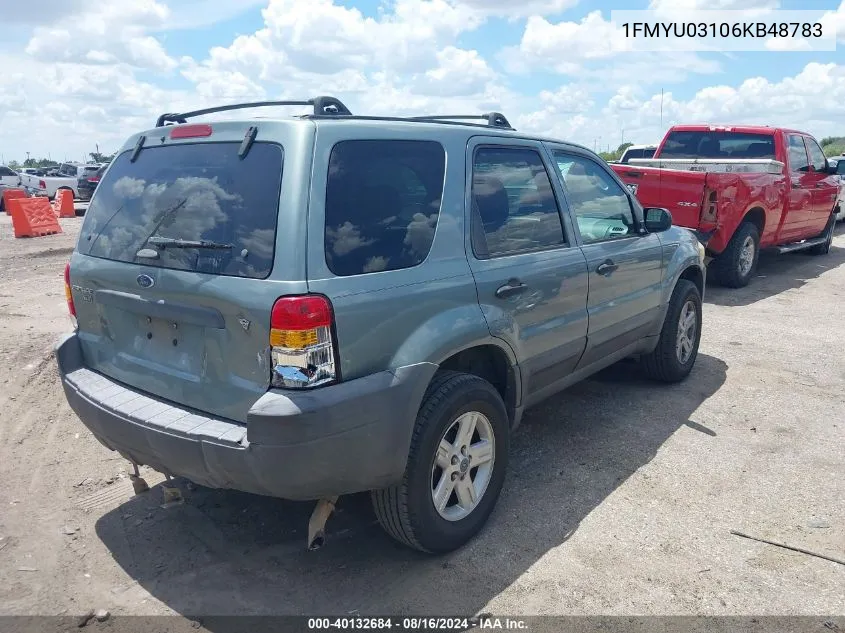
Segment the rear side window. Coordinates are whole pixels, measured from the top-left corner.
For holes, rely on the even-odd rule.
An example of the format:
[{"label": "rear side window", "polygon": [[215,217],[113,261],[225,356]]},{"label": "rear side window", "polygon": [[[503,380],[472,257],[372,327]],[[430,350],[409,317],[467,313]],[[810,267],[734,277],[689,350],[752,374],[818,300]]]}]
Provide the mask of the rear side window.
[{"label": "rear side window", "polygon": [[[239,143],[199,143],[147,148],[140,152],[135,163],[130,162],[130,151],[118,156],[98,187],[85,217],[78,246],[81,253],[110,260],[139,263],[150,266],[240,277],[266,278],[272,269],[284,153],[278,144],[256,142],[244,160],[238,157]],[[157,251],[157,257],[138,257],[141,249]]]},{"label": "rear side window", "polygon": [[805,172],[809,170],[809,163],[803,137],[796,135],[789,135],[788,140],[788,150],[789,166],[791,171],[800,171]]},{"label": "rear side window", "polygon": [[565,241],[558,206],[546,168],[538,152],[529,148],[511,148],[481,147],[475,151],[473,166],[472,199],[472,245],[475,255],[481,259],[546,249],[563,245]]},{"label": "rear side window", "polygon": [[337,276],[348,276],[414,267],[424,261],[431,249],[440,211],[445,171],[445,151],[439,143],[431,141],[375,140],[355,140],[337,143],[331,153],[328,171],[325,212],[325,256],[328,268]]},{"label": "rear side window", "polygon": [[775,159],[774,139],[773,135],[720,131],[673,131],[668,136],[661,151],[661,158],[672,159],[696,158],[715,159]]}]

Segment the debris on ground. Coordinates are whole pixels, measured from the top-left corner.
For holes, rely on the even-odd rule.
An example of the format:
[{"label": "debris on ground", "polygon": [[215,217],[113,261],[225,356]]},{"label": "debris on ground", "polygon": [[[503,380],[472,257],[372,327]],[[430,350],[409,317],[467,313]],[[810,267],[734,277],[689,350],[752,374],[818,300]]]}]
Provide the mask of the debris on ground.
[{"label": "debris on ground", "polygon": [[110,615],[109,611],[104,609],[100,609],[96,611],[94,616],[98,622],[104,622],[109,619]]},{"label": "debris on ground", "polygon": [[77,625],[79,629],[85,627],[90,620],[95,617],[95,610],[91,609],[77,619]]}]

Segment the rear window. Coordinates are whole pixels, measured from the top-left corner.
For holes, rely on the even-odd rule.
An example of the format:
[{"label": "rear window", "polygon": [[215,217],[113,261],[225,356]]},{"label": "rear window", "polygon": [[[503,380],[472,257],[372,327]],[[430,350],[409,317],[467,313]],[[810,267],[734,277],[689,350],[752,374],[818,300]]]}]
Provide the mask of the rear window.
[{"label": "rear window", "polygon": [[637,149],[626,149],[621,162],[626,163],[632,159],[648,159],[652,158],[657,148],[641,148]]},{"label": "rear window", "polygon": [[661,151],[661,158],[757,159],[775,159],[774,139],[772,135],[719,131],[675,131],[670,133],[665,142]]},{"label": "rear window", "polygon": [[[243,160],[238,157],[239,143],[206,143],[147,148],[140,152],[135,163],[130,162],[130,151],[119,155],[98,187],[85,217],[78,246],[80,253],[111,260],[230,276],[265,278],[270,274],[273,260],[283,162],[283,149],[276,144],[256,142]],[[141,249],[158,251],[158,258],[137,257]]]},{"label": "rear window", "polygon": [[425,260],[431,248],[439,216],[445,171],[445,151],[439,143],[431,141],[357,140],[340,142],[334,146],[329,162],[325,211],[325,258],[330,271],[340,277],[413,267]]}]

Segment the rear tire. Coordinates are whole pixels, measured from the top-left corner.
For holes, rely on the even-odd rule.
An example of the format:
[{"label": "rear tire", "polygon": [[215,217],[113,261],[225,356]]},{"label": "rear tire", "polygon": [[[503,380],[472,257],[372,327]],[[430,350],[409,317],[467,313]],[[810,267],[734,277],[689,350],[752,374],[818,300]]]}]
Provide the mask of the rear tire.
[{"label": "rear tire", "polygon": [[756,226],[749,222],[745,222],[740,225],[731,239],[727,247],[716,259],[713,263],[717,279],[721,285],[733,288],[739,288],[747,286],[756,271],[759,255],[760,234]]},{"label": "rear tire", "polygon": [[[415,423],[406,469],[402,481],[397,486],[371,492],[372,504],[381,526],[391,537],[408,546],[429,553],[442,553],[452,551],[467,542],[483,527],[494,507],[504,482],[509,446],[509,419],[502,398],[490,383],[474,375],[445,371],[437,375],[427,390]],[[475,429],[467,438],[461,431]]]},{"label": "rear tire", "polygon": [[827,225],[822,235],[826,238],[824,243],[812,247],[807,251],[811,254],[816,255],[825,255],[829,253],[832,243],[834,231],[836,223],[836,216],[835,211],[831,215]]},{"label": "rear tire", "polygon": [[647,376],[655,380],[670,383],[678,382],[686,378],[693,368],[698,352],[701,334],[702,314],[702,298],[698,287],[690,281],[681,278],[674,289],[656,348],[649,354],[641,358],[641,364]]}]

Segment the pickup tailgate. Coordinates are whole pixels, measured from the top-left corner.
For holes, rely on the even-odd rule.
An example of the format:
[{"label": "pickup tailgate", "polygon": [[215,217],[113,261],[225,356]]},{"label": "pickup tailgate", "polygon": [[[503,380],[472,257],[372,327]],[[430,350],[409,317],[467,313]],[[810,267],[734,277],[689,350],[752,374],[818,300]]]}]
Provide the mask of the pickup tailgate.
[{"label": "pickup tailgate", "polygon": [[671,211],[674,225],[695,229],[700,228],[702,205],[706,188],[708,174],[700,172],[675,170],[633,165],[613,164],[612,168],[632,191],[644,207],[661,207]]}]

